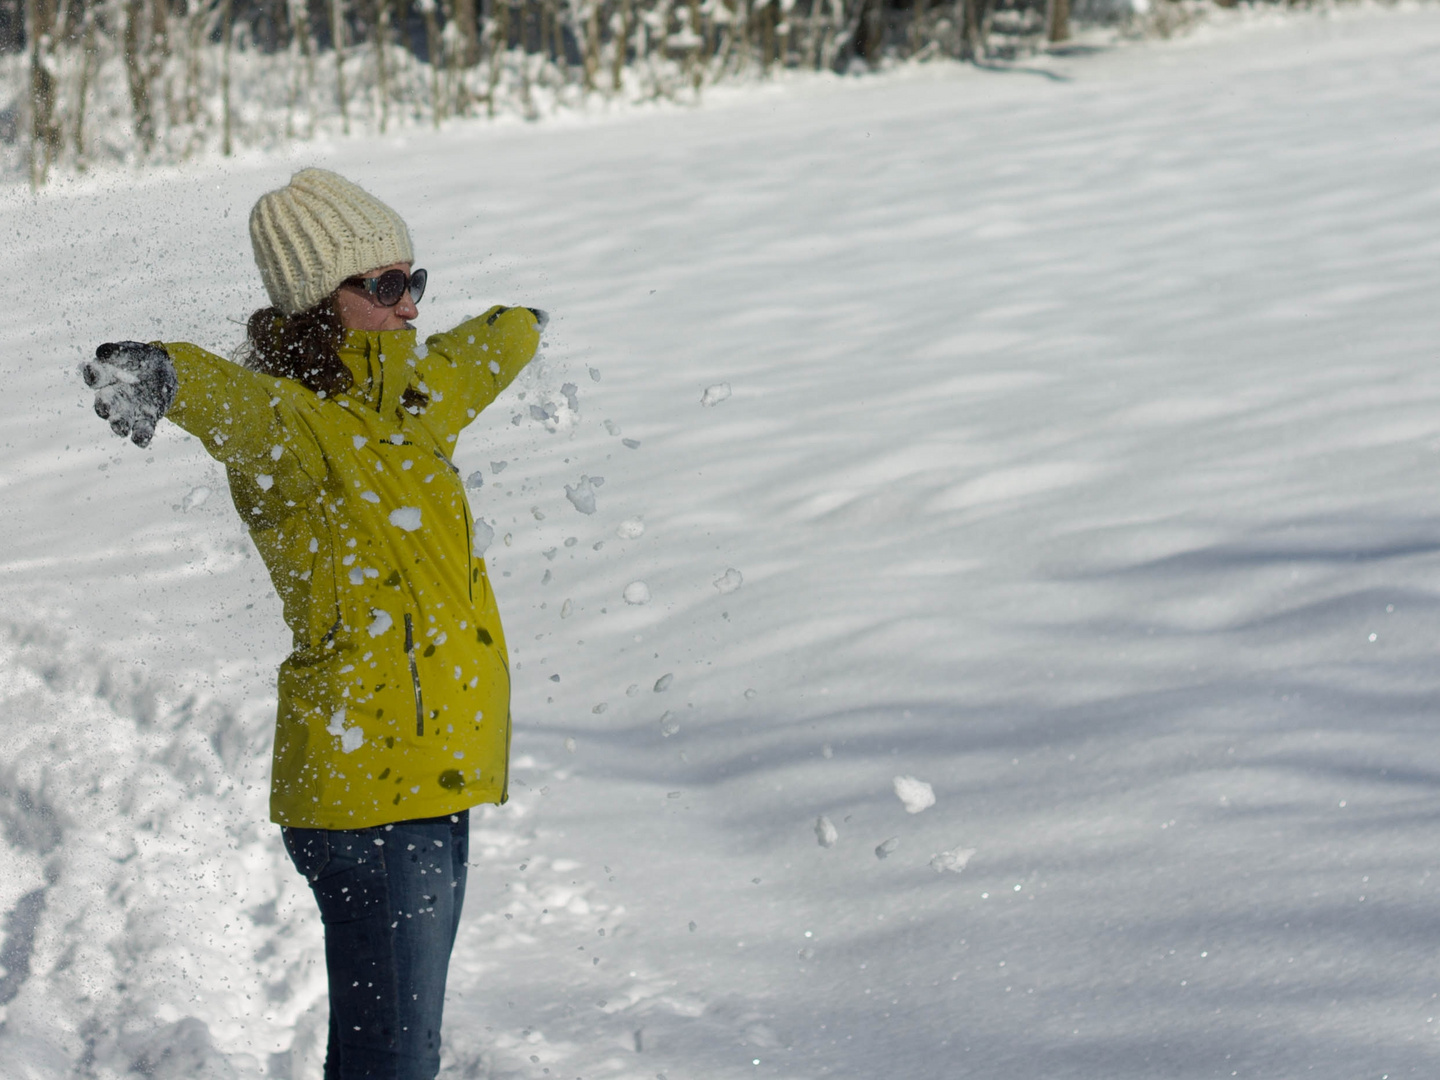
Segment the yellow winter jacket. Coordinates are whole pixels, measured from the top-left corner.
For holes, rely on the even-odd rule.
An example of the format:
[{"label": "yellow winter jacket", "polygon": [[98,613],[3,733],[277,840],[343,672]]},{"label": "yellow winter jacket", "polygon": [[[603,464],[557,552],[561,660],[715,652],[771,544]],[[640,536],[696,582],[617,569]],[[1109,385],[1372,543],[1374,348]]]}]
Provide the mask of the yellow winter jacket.
[{"label": "yellow winter jacket", "polygon": [[356,828],[442,814],[507,798],[510,679],[504,636],[483,560],[474,553],[474,521],[451,454],[459,434],[531,360],[540,339],[536,317],[526,308],[496,308],[416,347],[415,331],[348,332],[339,355],[355,379],[350,392],[326,399],[291,380],[258,374],[187,343],[165,344],[179,378],[179,392],[167,414],[226,466],[231,495],[269,571],[294,638],[294,650],[280,667],[270,817],[282,825],[331,829]]}]

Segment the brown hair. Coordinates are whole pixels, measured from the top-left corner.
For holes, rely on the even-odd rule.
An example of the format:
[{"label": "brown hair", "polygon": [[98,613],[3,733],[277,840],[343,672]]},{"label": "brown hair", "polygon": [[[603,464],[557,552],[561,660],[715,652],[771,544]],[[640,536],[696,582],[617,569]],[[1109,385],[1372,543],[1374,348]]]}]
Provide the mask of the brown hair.
[{"label": "brown hair", "polygon": [[268,375],[291,379],[318,393],[331,397],[351,389],[353,377],[338,355],[338,348],[344,336],[344,328],[331,296],[311,308],[295,315],[285,316],[275,307],[260,308],[248,319],[246,344],[242,347],[240,359],[244,366]]}]

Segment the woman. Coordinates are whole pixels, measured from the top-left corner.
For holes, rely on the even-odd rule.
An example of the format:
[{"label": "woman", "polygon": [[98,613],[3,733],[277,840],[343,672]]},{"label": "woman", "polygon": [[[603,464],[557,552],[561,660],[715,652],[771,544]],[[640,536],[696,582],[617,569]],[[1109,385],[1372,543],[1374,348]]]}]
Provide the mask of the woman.
[{"label": "woman", "polygon": [[533,357],[546,316],[532,309],[497,307],[417,347],[411,324],[426,285],[404,223],[393,210],[333,172],[308,168],[259,200],[249,222],[255,257],[272,304],[250,317],[243,367],[189,344],[107,343],[83,369],[100,414],[118,434],[146,447],[162,415],[197,437],[227,471],[231,494],[282,600],[295,647],[280,669],[270,808],[292,860],[311,885],[324,922],[331,1009],[325,1079],[428,1080],[436,1076],[446,973],[464,895],[469,806],[506,801],[510,731],[508,658],[483,559],[473,551],[474,522],[451,455],[459,434]]}]

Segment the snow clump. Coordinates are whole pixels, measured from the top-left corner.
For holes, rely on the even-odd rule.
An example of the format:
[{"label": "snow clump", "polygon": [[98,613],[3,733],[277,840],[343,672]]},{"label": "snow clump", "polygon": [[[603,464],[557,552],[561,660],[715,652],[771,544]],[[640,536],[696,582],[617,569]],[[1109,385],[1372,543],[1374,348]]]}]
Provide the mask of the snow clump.
[{"label": "snow clump", "polygon": [[562,401],[546,401],[541,405],[529,405],[529,413],[531,418],[541,423],[550,434],[571,430],[578,412],[578,399],[574,384],[566,383],[562,390]]},{"label": "snow clump", "polygon": [[967,849],[957,848],[937,854],[930,861],[930,865],[937,873],[952,872],[959,873],[964,870],[970,858],[976,853],[976,849]]},{"label": "snow clump", "polygon": [[739,570],[732,567],[727,569],[722,576],[714,580],[713,585],[723,594],[731,593],[739,589],[743,583],[743,576]]},{"label": "snow clump", "polygon": [[672,716],[671,712],[667,710],[661,717],[659,723],[662,737],[668,738],[676,734],[680,731],[680,723]]},{"label": "snow clump", "polygon": [[643,581],[634,581],[627,585],[623,592],[623,599],[627,604],[636,605],[644,605],[650,601],[651,595],[649,588]]},{"label": "snow clump", "polygon": [[341,739],[341,752],[348,754],[358,749],[365,741],[363,730],[357,726],[348,728],[344,727],[345,711],[343,708],[336,711],[332,716],[325,731]]},{"label": "snow clump", "polygon": [[200,485],[191,489],[181,502],[182,509],[186,511],[203,506],[210,496],[212,492],[208,486]]},{"label": "snow clump", "polygon": [[899,841],[898,837],[891,837],[884,841],[875,848],[875,855],[878,860],[884,860],[899,847]]},{"label": "snow clump", "polygon": [[819,816],[814,825],[817,842],[822,848],[831,848],[838,842],[838,832],[832,821],[827,816]]},{"label": "snow clump", "polygon": [[616,536],[621,539],[636,539],[645,533],[645,526],[642,520],[638,518],[630,518],[620,523],[616,530]]},{"label": "snow clump", "polygon": [[917,814],[934,805],[936,801],[932,786],[912,776],[898,776],[893,779],[895,793],[904,805],[906,813]]},{"label": "snow clump", "polygon": [[701,401],[702,406],[711,407],[731,397],[731,388],[729,383],[722,382],[708,387],[704,390]]},{"label": "snow clump", "polygon": [[483,471],[479,470],[475,470],[468,475],[465,481],[465,487],[469,489],[478,489],[483,487],[484,482]]},{"label": "snow clump", "polygon": [[653,687],[654,692],[658,693],[666,691],[673,682],[674,678],[673,673],[667,673],[658,678]]},{"label": "snow clump", "polygon": [[595,489],[604,484],[604,478],[582,475],[575,486],[565,485],[565,492],[568,499],[578,512],[588,515],[594,513],[596,509]]},{"label": "snow clump", "polygon": [[370,637],[378,637],[390,629],[393,625],[393,618],[389,613],[381,609],[372,609],[373,620],[367,628]]},{"label": "snow clump", "polygon": [[476,518],[474,522],[474,529],[472,541],[472,550],[475,557],[482,558],[495,537],[494,528],[482,519]]},{"label": "snow clump", "polygon": [[419,508],[413,507],[401,507],[392,511],[388,516],[390,524],[405,531],[414,531],[419,529],[421,524],[421,512]]}]

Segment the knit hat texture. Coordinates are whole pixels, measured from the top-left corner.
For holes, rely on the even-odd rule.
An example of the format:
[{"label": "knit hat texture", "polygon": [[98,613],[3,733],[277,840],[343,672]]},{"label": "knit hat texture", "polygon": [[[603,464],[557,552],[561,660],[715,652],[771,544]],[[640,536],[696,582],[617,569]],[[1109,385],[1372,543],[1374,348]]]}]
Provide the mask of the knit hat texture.
[{"label": "knit hat texture", "polygon": [[261,196],[251,213],[249,227],[256,262],[270,300],[285,316],[308,310],[337,289],[348,278],[375,268],[399,262],[414,262],[413,246],[406,224],[397,213],[358,186],[329,170],[308,168],[294,174],[287,186]]}]

